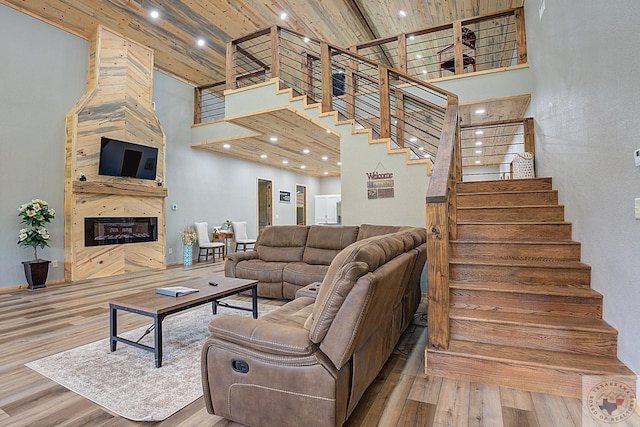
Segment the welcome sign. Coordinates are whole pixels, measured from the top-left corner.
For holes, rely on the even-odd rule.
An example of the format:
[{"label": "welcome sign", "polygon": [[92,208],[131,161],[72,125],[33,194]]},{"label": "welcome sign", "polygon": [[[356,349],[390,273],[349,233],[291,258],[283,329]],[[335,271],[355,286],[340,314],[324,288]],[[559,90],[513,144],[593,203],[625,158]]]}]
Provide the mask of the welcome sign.
[{"label": "welcome sign", "polygon": [[381,163],[379,162],[374,171],[366,173],[367,179],[367,191],[368,199],[393,198],[394,196],[394,186],[393,173],[387,171]]}]

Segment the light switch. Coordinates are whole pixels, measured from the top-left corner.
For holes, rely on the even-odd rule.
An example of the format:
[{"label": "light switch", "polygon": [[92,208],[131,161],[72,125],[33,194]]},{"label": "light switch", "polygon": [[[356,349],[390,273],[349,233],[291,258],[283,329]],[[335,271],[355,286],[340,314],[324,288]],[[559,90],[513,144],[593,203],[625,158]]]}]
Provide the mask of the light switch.
[{"label": "light switch", "polygon": [[640,198],[635,198],[635,219],[640,219]]}]

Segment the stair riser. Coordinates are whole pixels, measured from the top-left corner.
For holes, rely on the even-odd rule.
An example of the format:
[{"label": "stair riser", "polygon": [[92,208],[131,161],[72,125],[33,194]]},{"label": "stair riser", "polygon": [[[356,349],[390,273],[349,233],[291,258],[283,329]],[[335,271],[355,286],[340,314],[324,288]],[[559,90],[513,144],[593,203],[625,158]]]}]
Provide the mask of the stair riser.
[{"label": "stair riser", "polygon": [[497,206],[520,206],[543,205],[558,205],[558,199],[557,191],[545,191],[543,192],[504,193],[488,194],[458,194],[457,201],[457,207],[474,207]]},{"label": "stair riser", "polygon": [[572,236],[571,224],[567,223],[555,224],[520,224],[514,223],[492,224],[459,224],[457,226],[457,239],[464,240],[482,240],[495,241],[500,240],[523,241],[552,241],[561,240],[566,241],[571,240]]},{"label": "stair riser", "polygon": [[530,284],[566,284],[581,287],[590,287],[590,270],[587,268],[559,268],[493,265],[461,264],[450,264],[450,279],[456,281],[467,281],[498,282]]},{"label": "stair riser", "polygon": [[521,244],[505,242],[486,243],[482,242],[475,243],[469,242],[461,242],[451,241],[451,258],[458,258],[502,259],[521,260],[537,260],[562,261],[580,261],[580,244],[576,243],[558,244],[551,245],[543,243],[531,244]]},{"label": "stair riser", "polygon": [[451,339],[472,341],[492,344],[580,354],[609,356],[615,358],[617,354],[617,334],[575,330],[568,330],[534,325],[487,322],[472,320],[452,318],[450,323]]},{"label": "stair riser", "polygon": [[487,192],[524,191],[537,191],[552,190],[552,182],[551,178],[540,178],[536,179],[509,180],[489,181],[467,182],[457,184],[456,189],[457,193],[461,194]]},{"label": "stair riser", "polygon": [[455,355],[432,353],[426,350],[426,375],[438,376],[485,384],[489,384],[562,396],[580,398],[582,393],[582,378],[580,374],[551,368],[523,365],[516,362],[508,363],[490,360],[478,359]]},{"label": "stair riser", "polygon": [[457,210],[457,220],[464,222],[546,222],[560,222],[564,221],[564,208],[561,206],[546,206],[542,207],[510,207],[506,208],[502,207],[496,208],[465,208]]},{"label": "stair riser", "polygon": [[527,314],[546,315],[557,315],[594,318],[599,319],[602,315],[602,298],[584,298],[555,295],[546,295],[489,291],[462,289],[451,289],[451,304],[453,308],[458,308]]}]

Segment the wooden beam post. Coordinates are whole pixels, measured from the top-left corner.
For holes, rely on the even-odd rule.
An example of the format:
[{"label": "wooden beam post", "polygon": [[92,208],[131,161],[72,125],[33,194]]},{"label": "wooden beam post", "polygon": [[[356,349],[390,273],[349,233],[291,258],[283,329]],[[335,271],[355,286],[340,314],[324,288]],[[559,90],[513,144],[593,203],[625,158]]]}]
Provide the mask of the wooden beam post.
[{"label": "wooden beam post", "polygon": [[517,57],[517,64],[526,64],[528,60],[527,55],[526,39],[525,24],[524,11],[523,6],[515,10],[516,37]]},{"label": "wooden beam post", "polygon": [[202,104],[201,106],[202,99],[201,94],[202,88],[200,87],[195,87],[194,90],[194,113],[193,124],[197,124],[201,123],[201,114]]},{"label": "wooden beam post", "polygon": [[280,28],[277,26],[272,26],[270,31],[271,53],[271,78],[280,78]]},{"label": "wooden beam post", "polygon": [[227,42],[226,57],[226,89],[229,90],[235,89],[237,85],[235,67],[236,69],[236,57],[237,45],[233,41]]},{"label": "wooden beam post", "polygon": [[330,48],[328,44],[323,42],[321,45],[321,76],[322,98],[321,102],[322,108],[322,112],[328,112],[332,110],[333,86],[331,68],[331,61]]},{"label": "wooden beam post", "polygon": [[390,138],[390,104],[389,69],[382,65],[378,65],[379,95],[379,103],[380,125],[380,134],[381,138]]},{"label": "wooden beam post", "polygon": [[407,73],[407,34],[400,34],[398,37],[398,67],[403,73]]},{"label": "wooden beam post", "polygon": [[462,41],[462,25],[461,21],[456,21],[453,23],[454,45],[454,57],[455,75],[464,74],[463,48]]}]

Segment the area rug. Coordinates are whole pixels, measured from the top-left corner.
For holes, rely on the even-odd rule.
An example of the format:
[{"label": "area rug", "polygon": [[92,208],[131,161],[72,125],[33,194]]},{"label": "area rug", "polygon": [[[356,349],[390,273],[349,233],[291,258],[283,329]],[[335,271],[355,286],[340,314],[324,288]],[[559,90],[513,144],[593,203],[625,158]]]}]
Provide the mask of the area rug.
[{"label": "area rug", "polygon": [[[202,344],[208,336],[208,322],[212,319],[211,306],[207,304],[181,314],[167,317],[163,323],[163,360],[161,368],[155,368],[154,354],[119,342],[115,352],[110,352],[108,338],[40,359],[25,365],[70,390],[92,401],[119,416],[136,421],[162,421],[203,395],[200,369]],[[142,336],[147,327],[142,327],[119,335],[135,341]],[[251,316],[251,312],[218,307],[218,315],[229,314]],[[277,307],[259,304],[259,316],[261,316]],[[153,332],[139,341],[153,347]],[[234,305],[250,307],[250,302],[233,301]]]}]

